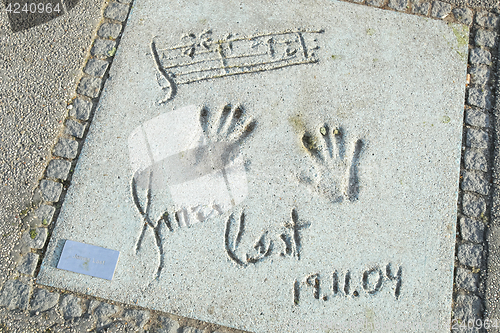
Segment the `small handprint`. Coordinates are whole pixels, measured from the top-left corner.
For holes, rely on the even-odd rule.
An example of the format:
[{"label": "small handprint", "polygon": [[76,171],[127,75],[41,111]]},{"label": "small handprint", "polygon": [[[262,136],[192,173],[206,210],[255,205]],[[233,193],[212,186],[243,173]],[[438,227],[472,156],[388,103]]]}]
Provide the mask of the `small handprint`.
[{"label": "small handprint", "polygon": [[314,168],[315,172],[313,176],[309,176],[303,173],[298,177],[300,182],[327,199],[333,203],[341,202],[345,198],[351,201],[357,200],[359,191],[358,168],[358,162],[363,146],[363,140],[357,139],[347,158],[344,130],[341,128],[331,128],[327,123],[319,128],[318,132],[314,134],[306,132],[302,138],[302,144],[315,164]]}]

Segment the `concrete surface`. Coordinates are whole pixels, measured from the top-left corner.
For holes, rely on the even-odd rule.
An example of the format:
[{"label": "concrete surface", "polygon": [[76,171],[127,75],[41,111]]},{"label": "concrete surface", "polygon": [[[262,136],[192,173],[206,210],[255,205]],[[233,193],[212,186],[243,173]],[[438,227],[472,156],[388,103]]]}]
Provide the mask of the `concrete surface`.
[{"label": "concrete surface", "polygon": [[[159,11],[155,1],[142,1],[135,4],[92,125],[38,277],[38,283],[257,332],[320,331],[338,324],[355,324],[352,318],[382,322],[438,322],[435,331],[449,331],[458,180],[461,151],[464,91],[467,61],[467,29],[459,25],[339,2],[321,1],[307,8],[297,2],[280,5],[247,1],[235,7],[223,2],[200,5],[171,3],[168,11]],[[120,260],[112,282],[55,269],[62,245],[67,238],[120,251]],[[217,214],[197,210],[210,204]],[[184,195],[185,200],[172,200],[175,191]],[[232,178],[231,163],[238,167],[237,177]],[[165,26],[175,17],[179,24]],[[228,202],[226,191],[235,196]]]}]

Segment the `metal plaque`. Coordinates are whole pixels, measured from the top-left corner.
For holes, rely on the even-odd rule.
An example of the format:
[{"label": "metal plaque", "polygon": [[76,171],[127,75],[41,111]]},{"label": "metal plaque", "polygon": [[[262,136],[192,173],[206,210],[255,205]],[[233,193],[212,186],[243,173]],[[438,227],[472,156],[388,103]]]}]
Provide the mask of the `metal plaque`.
[{"label": "metal plaque", "polygon": [[66,240],[61,256],[58,263],[57,268],[83,274],[105,279],[112,280],[119,256],[119,251],[104,248],[96,246],[69,240]]}]

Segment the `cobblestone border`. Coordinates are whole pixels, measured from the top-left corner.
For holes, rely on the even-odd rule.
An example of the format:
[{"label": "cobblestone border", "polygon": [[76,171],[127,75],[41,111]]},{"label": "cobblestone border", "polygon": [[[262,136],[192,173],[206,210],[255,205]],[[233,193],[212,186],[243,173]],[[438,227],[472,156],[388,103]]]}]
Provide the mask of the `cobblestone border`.
[{"label": "cobblestone border", "polygon": [[[227,328],[126,305],[46,287],[35,285],[34,278],[40,266],[49,236],[70,182],[74,168],[108,73],[109,67],[114,58],[133,0],[118,0],[109,3],[105,10],[83,70],[83,74],[76,90],[77,95],[69,106],[64,129],[53,149],[52,157],[33,199],[32,207],[22,212],[23,219],[30,227],[22,235],[12,254],[16,262],[18,275],[5,283],[0,293],[0,306],[10,311],[13,318],[20,315],[15,309],[28,311],[32,324],[42,320],[50,332],[82,332],[86,331],[107,332],[124,332],[150,330],[157,332],[183,332],[187,333],[218,332],[228,332]],[[353,0],[349,2],[464,24],[470,27],[468,73],[464,120],[464,129],[458,210],[454,290],[452,319],[466,322],[470,319],[482,318],[484,298],[484,279],[486,253],[485,232],[490,216],[490,188],[492,172],[492,140],[493,134],[492,109],[494,98],[492,91],[495,84],[497,31],[500,18],[497,14],[500,7],[487,10],[477,10],[440,1],[410,0]]]}]

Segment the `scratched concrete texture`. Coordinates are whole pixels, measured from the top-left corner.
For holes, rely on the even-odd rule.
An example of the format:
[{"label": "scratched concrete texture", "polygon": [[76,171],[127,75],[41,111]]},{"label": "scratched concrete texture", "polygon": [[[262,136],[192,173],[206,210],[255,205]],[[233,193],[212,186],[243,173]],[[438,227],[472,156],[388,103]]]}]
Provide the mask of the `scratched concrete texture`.
[{"label": "scratched concrete texture", "polygon": [[[39,283],[255,332],[319,331],[357,326],[362,321],[377,323],[431,323],[433,331],[449,331],[457,199],[467,53],[468,31],[464,26],[344,3],[321,0],[307,6],[297,1],[286,3],[216,1],[197,4],[185,1],[169,2],[162,11],[155,1],[143,0],[135,3],[69,189],[37,279]],[[107,281],[55,268],[66,239],[121,251],[113,281]]]}]

